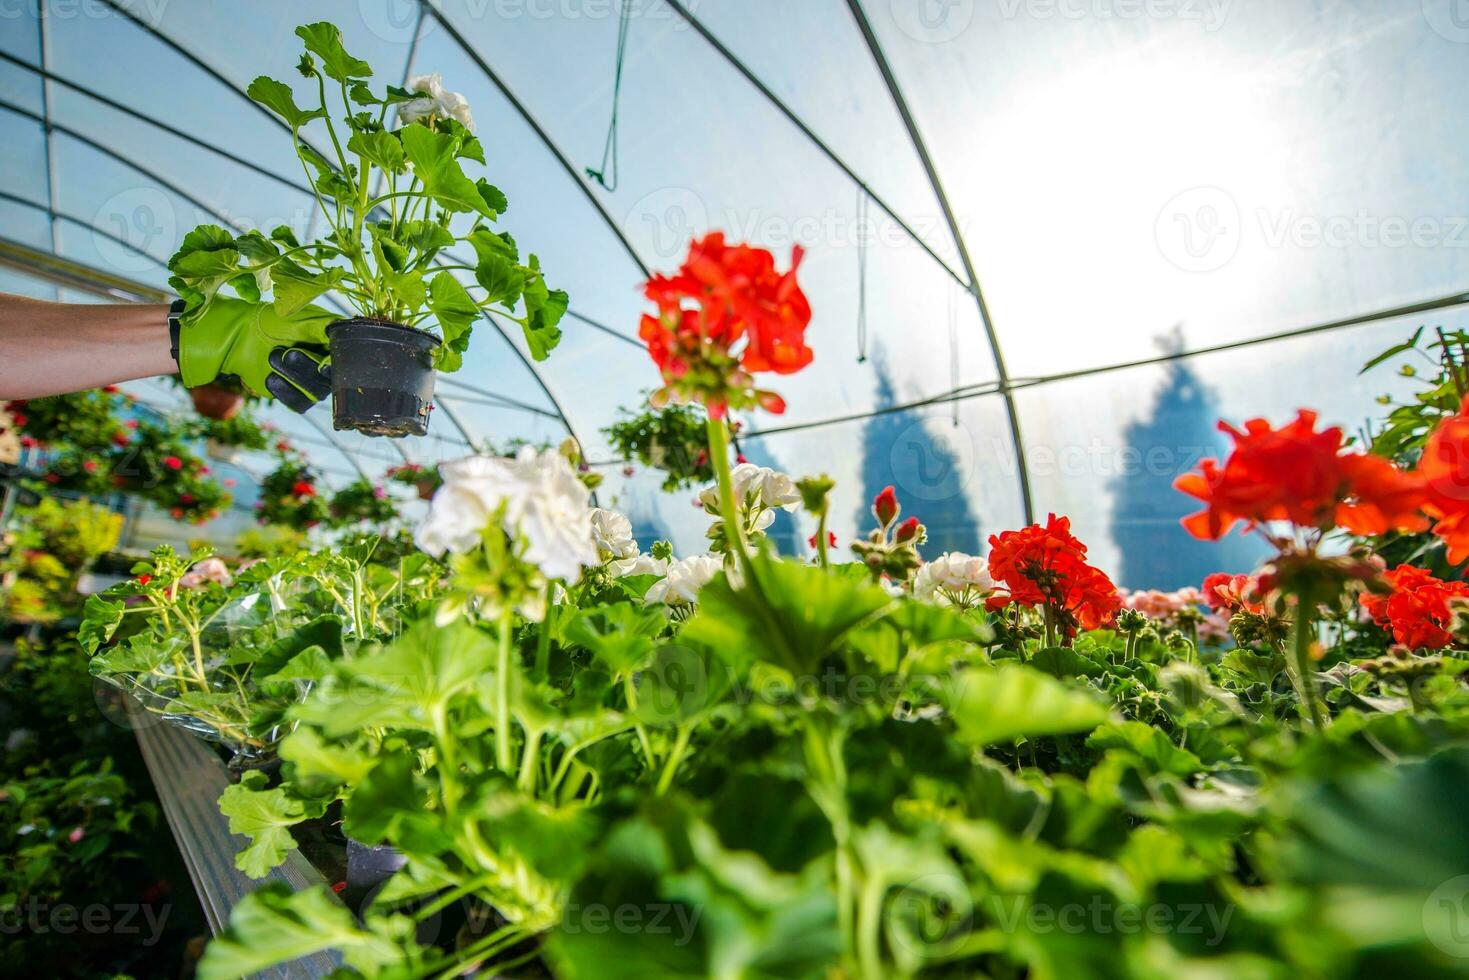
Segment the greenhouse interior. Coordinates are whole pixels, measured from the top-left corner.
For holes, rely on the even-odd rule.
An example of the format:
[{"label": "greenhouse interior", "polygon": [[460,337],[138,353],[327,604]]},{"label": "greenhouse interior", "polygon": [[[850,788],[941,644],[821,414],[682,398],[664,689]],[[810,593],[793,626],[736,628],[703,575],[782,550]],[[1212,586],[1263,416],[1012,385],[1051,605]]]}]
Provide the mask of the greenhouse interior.
[{"label": "greenhouse interior", "polygon": [[1469,110],[1469,5],[1463,0],[197,0],[0,0],[0,976],[175,978],[1250,978],[1469,975]]}]

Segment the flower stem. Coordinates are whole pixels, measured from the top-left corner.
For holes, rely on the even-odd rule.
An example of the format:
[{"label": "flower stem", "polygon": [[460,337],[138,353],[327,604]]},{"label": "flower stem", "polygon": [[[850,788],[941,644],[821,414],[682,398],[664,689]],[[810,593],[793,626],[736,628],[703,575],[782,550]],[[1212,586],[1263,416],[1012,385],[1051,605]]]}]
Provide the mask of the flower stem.
[{"label": "flower stem", "polygon": [[731,469],[728,456],[729,446],[727,425],[723,419],[717,419],[710,415],[706,427],[711,462],[715,470],[719,496],[721,515],[725,524],[726,542],[731,552],[735,553],[742,563],[748,563],[747,544],[734,497]]},{"label": "flower stem", "polygon": [[1314,632],[1311,613],[1314,604],[1308,591],[1298,595],[1298,601],[1293,646],[1293,659],[1302,706],[1302,715],[1310,721],[1312,728],[1318,731],[1324,727],[1324,720],[1316,689],[1310,654],[1311,638]]},{"label": "flower stem", "polygon": [[828,509],[823,509],[819,518],[816,534],[818,561],[819,565],[824,569],[829,567],[827,523],[828,517]]},{"label": "flower stem", "polygon": [[509,699],[511,647],[511,632],[513,611],[508,608],[500,613],[498,638],[499,644],[496,683],[496,755],[498,768],[507,775],[513,773],[514,762],[511,749]]},{"label": "flower stem", "polygon": [[666,793],[686,752],[692,732],[692,725],[685,724],[678,727],[675,743],[667,759],[662,773],[656,788],[656,795],[661,796]]}]

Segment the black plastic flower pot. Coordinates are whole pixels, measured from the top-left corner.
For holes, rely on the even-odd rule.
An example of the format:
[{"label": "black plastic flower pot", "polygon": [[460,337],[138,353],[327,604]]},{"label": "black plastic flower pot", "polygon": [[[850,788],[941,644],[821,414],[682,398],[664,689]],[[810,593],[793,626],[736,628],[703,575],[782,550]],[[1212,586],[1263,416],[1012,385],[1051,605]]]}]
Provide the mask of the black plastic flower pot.
[{"label": "black plastic flower pot", "polygon": [[348,836],[346,854],[346,878],[342,898],[353,908],[406,864],[406,857],[401,850],[385,845],[368,845]]},{"label": "black plastic flower pot", "polygon": [[433,354],[441,342],[431,335],[381,319],[355,318],[335,322],[327,331],[331,355],[334,429],[353,430],[374,436],[427,435],[435,381]]}]

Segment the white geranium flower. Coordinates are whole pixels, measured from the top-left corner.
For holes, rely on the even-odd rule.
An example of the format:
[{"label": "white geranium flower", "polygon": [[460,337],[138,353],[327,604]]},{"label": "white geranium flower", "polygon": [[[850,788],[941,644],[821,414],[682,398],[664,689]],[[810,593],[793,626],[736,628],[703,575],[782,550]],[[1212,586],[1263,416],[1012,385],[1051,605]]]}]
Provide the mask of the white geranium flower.
[{"label": "white geranium flower", "polygon": [[617,512],[600,508],[594,508],[591,513],[591,522],[594,539],[599,552],[604,560],[617,559],[629,559],[638,555],[639,547],[633,536],[630,522],[627,517]]},{"label": "white geranium flower", "polygon": [[446,91],[443,87],[440,72],[409,77],[406,87],[408,92],[417,93],[420,97],[399,105],[399,118],[406,123],[420,122],[435,117],[454,118],[473,133],[474,125],[467,101],[461,93]]},{"label": "white geranium flower", "polygon": [[588,491],[564,457],[551,449],[542,453],[524,446],[515,458],[474,456],[440,465],[444,483],[434,497],[428,514],[414,536],[420,548],[436,556],[448,551],[460,553],[477,546],[486,522],[504,504],[504,527],[508,532],[521,534],[527,543],[525,559],[539,567],[546,576],[575,581],[583,568],[599,564],[593,537]]},{"label": "white geranium flower", "polygon": [[[792,477],[769,468],[741,462],[731,470],[731,484],[736,500],[742,502],[746,509],[772,508],[793,509],[802,499]],[[718,484],[701,490],[699,498],[706,510],[717,515],[719,508]]]},{"label": "white geranium flower", "polygon": [[669,568],[669,562],[665,559],[656,558],[647,554],[641,554],[622,560],[612,561],[608,566],[613,576],[619,578],[634,575],[666,575]]},{"label": "white geranium flower", "polygon": [[958,552],[944,554],[920,567],[914,580],[913,594],[917,598],[945,605],[956,604],[967,606],[979,595],[993,591],[996,587],[984,559]]},{"label": "white geranium flower", "polygon": [[669,566],[666,576],[649,588],[644,597],[645,604],[661,603],[672,606],[696,603],[699,590],[715,577],[724,567],[722,560],[716,557],[702,555],[682,559]]}]

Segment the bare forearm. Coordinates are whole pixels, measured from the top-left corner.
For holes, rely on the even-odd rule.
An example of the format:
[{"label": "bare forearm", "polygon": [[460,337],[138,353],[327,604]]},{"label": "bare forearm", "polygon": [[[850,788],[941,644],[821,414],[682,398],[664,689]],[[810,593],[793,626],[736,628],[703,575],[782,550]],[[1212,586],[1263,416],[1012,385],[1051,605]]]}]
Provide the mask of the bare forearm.
[{"label": "bare forearm", "polygon": [[131,304],[107,305],[78,305],[51,303],[0,293],[0,399],[31,398],[71,392],[135,379],[173,373],[177,369],[170,352],[166,306]]}]

